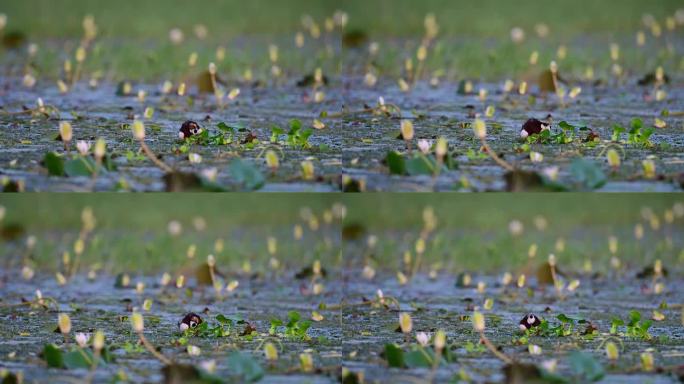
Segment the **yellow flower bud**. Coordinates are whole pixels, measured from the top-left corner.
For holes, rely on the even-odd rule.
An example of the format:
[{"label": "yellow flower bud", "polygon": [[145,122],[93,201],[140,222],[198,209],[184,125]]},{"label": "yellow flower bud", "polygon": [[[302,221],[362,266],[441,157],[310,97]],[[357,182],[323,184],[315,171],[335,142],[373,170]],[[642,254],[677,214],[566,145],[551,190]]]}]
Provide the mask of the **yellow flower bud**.
[{"label": "yellow flower bud", "polygon": [[59,328],[61,333],[65,335],[70,333],[71,329],[71,320],[68,314],[62,313],[61,312],[58,316],[58,322]]},{"label": "yellow flower bud", "polygon": [[483,332],[485,329],[485,319],[481,312],[475,311],[472,316],[473,327],[476,332]]},{"label": "yellow flower bud", "polygon": [[484,121],[480,119],[476,119],[473,123],[473,131],[476,137],[480,139],[484,139],[486,137],[487,133],[486,129],[486,125]]},{"label": "yellow flower bud", "polygon": [[414,135],[414,129],[412,121],[408,120],[402,120],[401,123],[401,130],[402,136],[404,140],[409,141],[413,139]]},{"label": "yellow flower bud", "polygon": [[59,124],[59,130],[61,138],[63,142],[70,142],[72,139],[72,127],[70,123],[66,121],[61,121]]},{"label": "yellow flower bud", "polygon": [[617,150],[611,148],[607,151],[606,158],[607,156],[608,163],[612,168],[616,168],[620,167],[621,162],[621,158]]},{"label": "yellow flower bud", "polygon": [[143,332],[144,328],[144,320],[142,315],[138,312],[134,312],[131,316],[130,320],[133,330],[138,333]]},{"label": "yellow flower bud", "polygon": [[271,342],[268,342],[264,344],[264,354],[266,359],[270,361],[276,361],[278,358],[278,351],[275,345]]},{"label": "yellow flower bud", "polygon": [[437,350],[443,350],[446,345],[446,335],[444,331],[440,330],[438,330],[435,334],[434,339],[434,343],[436,351]]},{"label": "yellow flower bud", "polygon": [[315,171],[313,162],[309,160],[306,160],[301,162],[302,174],[304,180],[313,180],[315,176]]},{"label": "yellow flower bud", "polygon": [[619,351],[617,345],[613,342],[607,342],[605,346],[606,355],[608,359],[612,361],[616,361],[618,359],[619,355]]},{"label": "yellow flower bud", "polygon": [[410,333],[412,329],[412,319],[409,313],[400,313],[399,319],[401,331],[406,334]]},{"label": "yellow flower bud", "polygon": [[643,370],[649,372],[654,370],[654,361],[653,354],[650,352],[645,352],[640,355],[641,359],[642,367]]},{"label": "yellow flower bud", "polygon": [[86,56],[86,51],[84,47],[80,46],[76,51],[75,57],[77,62],[81,63],[85,60]]},{"label": "yellow flower bud", "polygon": [[143,122],[139,120],[135,120],[133,123],[132,128],[133,134],[135,139],[141,141],[145,139],[145,127]]},{"label": "yellow flower bud", "polygon": [[303,353],[299,355],[301,368],[303,372],[309,372],[313,371],[313,358],[311,354],[309,353]]},{"label": "yellow flower bud", "polygon": [[93,338],[93,347],[95,351],[99,351],[103,349],[105,344],[105,336],[103,332],[99,330],[94,333]]}]

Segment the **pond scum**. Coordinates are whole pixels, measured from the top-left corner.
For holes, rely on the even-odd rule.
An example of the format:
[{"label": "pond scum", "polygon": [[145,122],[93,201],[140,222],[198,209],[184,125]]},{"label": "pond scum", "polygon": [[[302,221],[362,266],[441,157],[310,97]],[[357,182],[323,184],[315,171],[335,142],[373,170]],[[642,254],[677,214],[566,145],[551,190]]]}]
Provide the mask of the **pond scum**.
[{"label": "pond scum", "polygon": [[[348,217],[359,217],[358,205],[336,202],[320,209],[303,208],[288,222],[261,232],[246,225],[240,229],[257,235],[230,232],[230,240],[213,238],[212,217],[169,221],[165,230],[136,235],[135,230],[100,226],[102,204],[83,208],[79,227],[22,227],[21,214],[11,201],[0,209],[3,239],[0,360],[0,372],[4,383],[39,382],[341,382],[345,383],[404,382],[504,382],[508,383],[673,382],[684,379],[684,287],[682,283],[684,203],[668,198],[656,207],[631,208],[636,221],[604,226],[591,224],[580,230],[555,230],[553,222],[560,217],[537,215],[531,221],[515,219],[501,225],[496,238],[477,232],[475,249],[490,246],[489,254],[527,248],[526,255],[491,264],[448,255],[453,247],[469,248],[467,234],[453,235],[469,228],[440,223],[444,218],[429,205],[422,210],[422,225],[397,230],[387,225],[380,231]],[[131,261],[131,254],[147,254],[147,261]],[[125,237],[124,254],[115,254]],[[155,249],[169,243],[171,248]]]},{"label": "pond scum", "polygon": [[[554,26],[541,22],[531,26],[515,27],[492,48],[475,47],[440,34],[442,21],[435,12],[425,15],[423,38],[377,39],[350,23],[351,16],[341,9],[319,20],[304,14],[295,36],[267,40],[248,37],[236,46],[208,47],[209,28],[197,23],[192,39],[180,28],[171,29],[166,43],[132,48],[133,61],[147,64],[121,67],[111,36],[101,36],[103,28],[91,14],[83,17],[81,39],[38,44],[15,30],[11,15],[0,14],[0,33],[5,37],[1,64],[4,70],[0,103],[0,168],[4,191],[236,191],[447,191],[531,190],[554,191],[680,191],[684,182],[681,138],[684,94],[681,86],[684,9],[679,9],[660,20],[646,13],[630,36],[619,35],[607,43],[590,35],[577,45],[553,43],[573,36],[552,36]],[[548,115],[548,129],[539,129],[541,118]],[[186,122],[197,129],[182,133]]]}]

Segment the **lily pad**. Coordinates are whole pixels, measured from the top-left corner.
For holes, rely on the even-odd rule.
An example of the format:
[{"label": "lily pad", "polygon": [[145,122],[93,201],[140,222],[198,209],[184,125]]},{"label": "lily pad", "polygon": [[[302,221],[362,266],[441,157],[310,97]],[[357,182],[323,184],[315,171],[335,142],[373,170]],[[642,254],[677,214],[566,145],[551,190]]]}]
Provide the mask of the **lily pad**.
[{"label": "lily pad", "polygon": [[255,382],[260,380],[264,375],[264,370],[252,356],[235,351],[230,354],[227,359],[227,365],[232,374],[239,377],[246,382]]},{"label": "lily pad", "polygon": [[234,159],[229,165],[229,171],[231,176],[237,183],[242,185],[246,190],[258,190],[265,184],[265,178],[259,169],[253,164],[240,159]]}]

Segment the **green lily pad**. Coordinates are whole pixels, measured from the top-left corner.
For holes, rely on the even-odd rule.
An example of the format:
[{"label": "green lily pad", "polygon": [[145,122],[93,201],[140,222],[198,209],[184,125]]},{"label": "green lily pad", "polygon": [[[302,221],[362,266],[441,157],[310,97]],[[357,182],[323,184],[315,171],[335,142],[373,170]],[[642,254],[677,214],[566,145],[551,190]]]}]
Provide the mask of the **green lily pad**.
[{"label": "green lily pad", "polygon": [[255,382],[260,380],[264,375],[264,370],[252,356],[235,351],[230,354],[227,359],[227,366],[233,375],[240,377],[243,380],[247,382]]}]

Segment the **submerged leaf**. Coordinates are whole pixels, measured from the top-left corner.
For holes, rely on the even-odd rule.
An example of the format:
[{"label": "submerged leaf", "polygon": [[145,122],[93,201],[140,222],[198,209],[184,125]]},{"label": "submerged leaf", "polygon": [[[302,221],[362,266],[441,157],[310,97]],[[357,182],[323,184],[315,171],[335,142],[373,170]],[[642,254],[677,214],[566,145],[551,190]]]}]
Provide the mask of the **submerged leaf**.
[{"label": "submerged leaf", "polygon": [[236,351],[230,354],[227,359],[227,366],[233,375],[240,377],[243,380],[247,382],[255,382],[261,379],[264,375],[264,370],[254,358],[250,355],[249,355]]},{"label": "submerged leaf", "polygon": [[600,188],[605,185],[607,178],[603,171],[601,169],[599,165],[592,161],[581,158],[577,158],[571,163],[570,172],[574,180],[581,188],[591,190]]},{"label": "submerged leaf", "polygon": [[584,382],[595,382],[600,380],[606,375],[603,366],[591,355],[577,351],[573,351],[569,356],[569,365],[574,374]]},{"label": "submerged leaf", "polygon": [[248,190],[258,190],[265,184],[265,178],[259,169],[253,164],[240,159],[234,159],[229,165],[229,171],[232,178],[239,184]]}]

